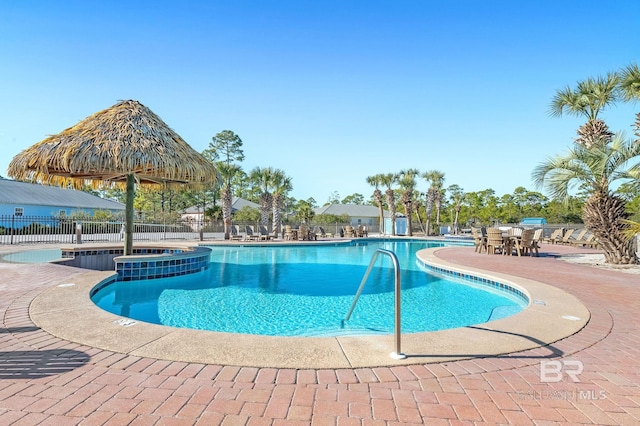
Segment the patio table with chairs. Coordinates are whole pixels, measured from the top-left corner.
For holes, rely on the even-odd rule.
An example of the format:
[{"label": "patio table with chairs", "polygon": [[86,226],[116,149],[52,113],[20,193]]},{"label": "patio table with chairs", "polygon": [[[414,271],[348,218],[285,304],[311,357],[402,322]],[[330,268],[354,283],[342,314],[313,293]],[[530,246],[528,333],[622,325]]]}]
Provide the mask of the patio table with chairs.
[{"label": "patio table with chairs", "polygon": [[542,229],[537,230],[531,229],[524,229],[515,227],[506,229],[494,228],[486,228],[472,228],[472,234],[474,238],[475,250],[478,253],[486,252],[488,254],[499,254],[511,256],[515,251],[516,256],[533,255],[539,256],[539,244],[542,234]]}]

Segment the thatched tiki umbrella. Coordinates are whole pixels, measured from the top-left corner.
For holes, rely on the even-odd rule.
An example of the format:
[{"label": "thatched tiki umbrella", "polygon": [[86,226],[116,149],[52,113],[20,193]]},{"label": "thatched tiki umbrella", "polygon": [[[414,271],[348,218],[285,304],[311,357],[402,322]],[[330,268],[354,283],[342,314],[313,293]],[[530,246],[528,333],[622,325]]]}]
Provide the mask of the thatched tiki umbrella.
[{"label": "thatched tiki umbrella", "polygon": [[215,167],[191,147],[152,111],[137,101],[127,100],[92,115],[58,134],[47,138],[16,155],[9,165],[8,174],[15,179],[69,187],[80,188],[88,184],[95,188],[101,187],[126,186],[125,233],[125,254],[132,254],[132,249],[135,184],[202,184],[214,182],[217,174]]}]

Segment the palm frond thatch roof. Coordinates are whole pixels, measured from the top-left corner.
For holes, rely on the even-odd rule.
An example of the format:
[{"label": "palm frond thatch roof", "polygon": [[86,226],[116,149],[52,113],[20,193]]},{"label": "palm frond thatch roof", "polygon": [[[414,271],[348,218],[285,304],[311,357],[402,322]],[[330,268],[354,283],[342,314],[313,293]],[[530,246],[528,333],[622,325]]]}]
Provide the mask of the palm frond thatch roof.
[{"label": "palm frond thatch roof", "polygon": [[138,101],[126,100],[90,116],[58,134],[47,138],[16,155],[9,165],[8,174],[18,180],[65,186],[70,184],[77,188],[88,184],[92,186],[108,186],[124,184],[128,175],[134,174],[137,182],[142,184],[167,183],[204,183],[214,181],[216,174],[215,167],[191,147],[158,116]]}]

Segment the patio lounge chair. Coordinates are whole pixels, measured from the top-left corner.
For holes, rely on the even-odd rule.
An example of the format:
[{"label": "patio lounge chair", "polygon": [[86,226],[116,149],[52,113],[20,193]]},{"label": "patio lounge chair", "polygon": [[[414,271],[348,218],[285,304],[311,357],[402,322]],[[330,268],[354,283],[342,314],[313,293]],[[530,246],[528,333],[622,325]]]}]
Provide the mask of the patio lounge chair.
[{"label": "patio lounge chair", "polygon": [[560,244],[568,244],[569,239],[571,238],[575,231],[575,229],[568,229],[565,233],[563,237],[557,242]]},{"label": "patio lounge chair", "polygon": [[238,225],[231,225],[230,230],[230,239],[239,241],[243,239],[244,238],[243,235],[240,234]]},{"label": "patio lounge chair", "polygon": [[583,228],[578,234],[575,238],[570,236],[569,238],[565,239],[563,239],[563,244],[571,245],[578,244],[586,239],[585,238],[585,237],[587,233],[588,232],[586,228]]},{"label": "patio lounge chair", "polygon": [[260,239],[260,235],[256,234],[253,229],[253,226],[247,225],[245,227],[245,240],[256,240],[256,241]]},{"label": "patio lounge chair", "polygon": [[260,239],[263,240],[270,240],[270,239],[275,237],[274,235],[269,233],[268,229],[263,225],[260,225],[259,228],[260,234]]},{"label": "patio lounge chair", "polygon": [[542,239],[542,241],[546,243],[553,244],[557,243],[558,241],[562,239],[562,229],[558,228],[548,237]]},{"label": "patio lounge chair", "polygon": [[590,233],[587,237],[580,239],[572,240],[569,244],[575,247],[583,247],[596,248],[598,245],[594,235]]},{"label": "patio lounge chair", "polygon": [[331,233],[327,233],[324,229],[323,227],[319,226],[317,227],[318,231],[318,232],[315,233],[322,238],[332,238],[333,236],[333,234]]}]

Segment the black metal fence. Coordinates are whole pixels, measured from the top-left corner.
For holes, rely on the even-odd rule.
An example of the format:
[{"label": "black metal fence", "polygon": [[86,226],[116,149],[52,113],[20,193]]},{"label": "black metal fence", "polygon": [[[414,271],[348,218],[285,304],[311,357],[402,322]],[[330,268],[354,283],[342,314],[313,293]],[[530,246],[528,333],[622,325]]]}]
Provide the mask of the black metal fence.
[{"label": "black metal fence", "polygon": [[[47,216],[28,216],[0,215],[0,245],[48,243],[55,244],[74,244],[96,242],[121,242],[124,238],[124,223],[120,221],[98,221],[65,217]],[[149,241],[182,240],[188,241],[218,239],[224,238],[224,224],[220,221],[202,223],[188,220],[171,223],[148,223],[134,222],[133,241]],[[339,235],[339,229],[347,224],[336,223],[331,225],[323,225],[326,231]],[[259,223],[233,223],[239,226],[243,234],[246,225],[252,225],[255,230],[259,229]],[[267,229],[272,229],[270,224]]]},{"label": "black metal fence", "polygon": [[[75,244],[85,242],[118,242],[123,240],[124,234],[124,224],[120,221],[103,221],[81,220],[71,218],[48,216],[18,216],[9,215],[0,217],[0,244],[55,243],[66,243]],[[198,229],[189,222],[168,224],[134,223],[134,240],[141,241],[154,241],[175,239],[190,240],[198,239],[201,235],[200,231],[205,231],[205,225]]]}]

